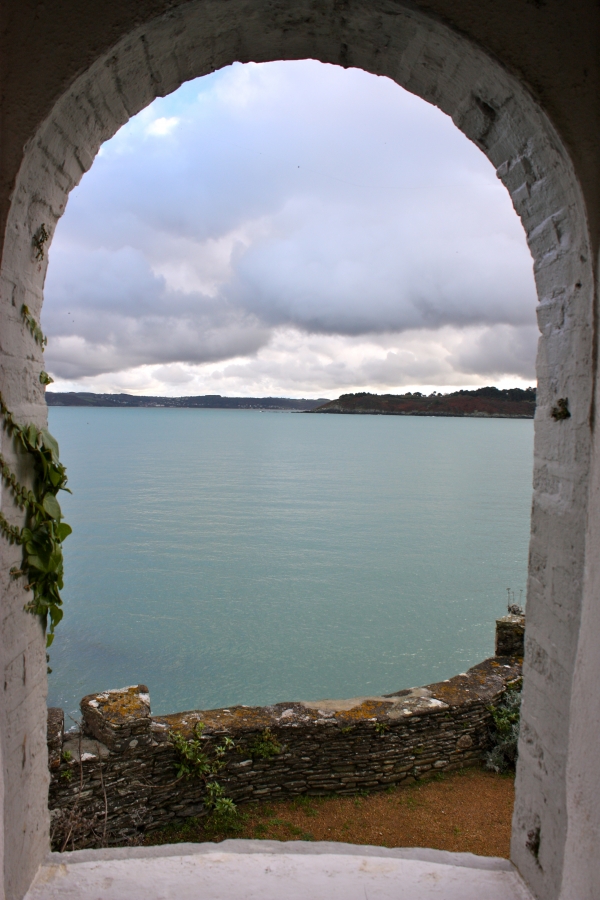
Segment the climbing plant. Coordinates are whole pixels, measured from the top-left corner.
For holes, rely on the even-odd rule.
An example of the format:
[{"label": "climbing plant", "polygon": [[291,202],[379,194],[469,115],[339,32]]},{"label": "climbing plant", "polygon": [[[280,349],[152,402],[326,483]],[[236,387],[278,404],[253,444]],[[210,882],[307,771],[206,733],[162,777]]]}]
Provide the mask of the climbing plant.
[{"label": "climbing plant", "polygon": [[216,781],[216,777],[226,763],[225,758],[226,753],[234,748],[234,742],[230,737],[224,736],[223,741],[212,749],[212,756],[207,746],[202,743],[203,739],[204,723],[198,722],[194,727],[192,737],[188,740],[180,734],[173,731],[169,732],[169,739],[177,755],[175,766],[179,778],[199,778],[204,781],[206,789],[205,807],[220,815],[235,815],[237,808],[232,799],[225,796],[222,786]]},{"label": "climbing plant", "polygon": [[[22,545],[23,553],[21,568],[11,570],[12,578],[26,578],[26,590],[32,592],[32,597],[25,606],[25,610],[41,618],[46,634],[47,648],[52,644],[55,628],[62,618],[63,559],[62,544],[72,529],[63,519],[57,495],[60,490],[68,491],[66,469],[60,462],[58,444],[48,430],[32,425],[19,425],[0,394],[0,411],[4,428],[20,450],[28,454],[34,465],[34,484],[32,490],[20,484],[5,457],[0,453],[0,475],[12,494],[17,506],[27,514],[23,529],[10,524],[0,511],[0,532],[9,543]],[[25,304],[20,311],[25,324],[38,344],[43,348],[47,340]],[[46,372],[40,372],[40,382],[47,385],[51,380]]]},{"label": "climbing plant", "polygon": [[21,309],[21,315],[27,327],[35,341],[42,349],[47,345],[47,339],[36,320],[30,312],[27,306],[24,303]]}]

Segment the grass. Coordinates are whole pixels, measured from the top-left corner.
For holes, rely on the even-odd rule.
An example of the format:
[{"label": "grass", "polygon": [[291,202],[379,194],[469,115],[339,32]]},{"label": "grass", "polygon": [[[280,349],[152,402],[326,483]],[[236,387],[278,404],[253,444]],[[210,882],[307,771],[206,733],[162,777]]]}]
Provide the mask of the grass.
[{"label": "grass", "polygon": [[440,773],[428,780],[369,794],[365,792],[352,796],[303,796],[261,804],[247,804],[240,807],[237,816],[214,816],[177,823],[146,835],[145,844],[212,841],[218,842],[231,837],[285,841],[296,840],[339,841],[348,843],[397,847],[425,846],[439,849],[508,857],[514,792],[513,777],[477,769],[446,774]]}]

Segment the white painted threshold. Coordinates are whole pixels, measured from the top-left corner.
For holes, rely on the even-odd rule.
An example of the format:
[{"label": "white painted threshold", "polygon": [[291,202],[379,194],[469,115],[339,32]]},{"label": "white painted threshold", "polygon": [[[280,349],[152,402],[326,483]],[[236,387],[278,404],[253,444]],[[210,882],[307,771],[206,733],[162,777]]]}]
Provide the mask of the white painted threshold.
[{"label": "white painted threshold", "polygon": [[327,842],[287,842],[244,840],[229,840],[222,843],[187,844],[77,851],[69,853],[52,853],[40,870],[24,900],[533,900],[513,864],[504,859],[424,849],[392,849]]}]

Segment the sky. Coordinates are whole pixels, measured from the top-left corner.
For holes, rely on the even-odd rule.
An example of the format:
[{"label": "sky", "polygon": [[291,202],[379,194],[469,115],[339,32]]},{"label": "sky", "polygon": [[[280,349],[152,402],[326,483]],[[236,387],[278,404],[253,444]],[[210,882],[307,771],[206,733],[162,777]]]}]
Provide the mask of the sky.
[{"label": "sky", "polygon": [[41,326],[47,334],[46,367],[56,382],[51,389],[169,395],[332,397],[351,391],[389,393],[446,391],[483,385],[524,386],[535,383],[536,297],[531,259],[523,230],[508,195],[485,156],[457,130],[448,116],[383,77],[306,60],[232,66],[188,83],[168,97],[156,100],[103,145],[92,167],[72,193],[50,248]]}]

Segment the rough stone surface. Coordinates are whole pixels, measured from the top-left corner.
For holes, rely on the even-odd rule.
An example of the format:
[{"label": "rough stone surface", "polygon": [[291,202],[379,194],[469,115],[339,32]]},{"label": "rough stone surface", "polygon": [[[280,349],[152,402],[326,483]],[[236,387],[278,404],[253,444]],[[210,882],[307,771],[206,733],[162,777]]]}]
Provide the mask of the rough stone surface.
[{"label": "rough stone surface", "polygon": [[[147,687],[138,686],[91,695],[81,701],[85,729],[82,734],[65,733],[58,764],[53,753],[49,799],[56,849],[69,848],[69,838],[78,849],[135,842],[141,833],[192,816],[205,815],[206,786],[200,778],[177,778],[177,755],[169,738],[173,732],[191,740],[202,722],[202,741],[209,758],[226,735],[235,742],[217,779],[227,796],[240,803],[304,794],[350,794],[364,789],[375,790],[425,777],[435,771],[451,770],[478,762],[489,743],[490,704],[521,676],[520,660],[496,656],[447,681],[384,696],[325,701],[281,703],[265,707],[236,706],[228,709],[202,710],[152,717]],[[268,730],[277,750],[270,758],[261,758],[255,751]],[[55,739],[58,710],[49,709],[49,741]]]},{"label": "rough stone surface", "polygon": [[109,749],[117,752],[138,746],[146,746],[152,743],[149,690],[144,684],[122,689],[106,691],[102,693],[84,697],[81,702],[81,710],[86,729],[97,739],[104,742]]},{"label": "rough stone surface", "polygon": [[48,762],[51,770],[59,767],[62,753],[64,738],[64,713],[62,709],[58,708],[49,708],[47,720],[47,734]]},{"label": "rough stone surface", "polygon": [[495,655],[500,656],[505,656],[524,657],[525,622],[525,617],[521,615],[510,614],[496,621]]}]

